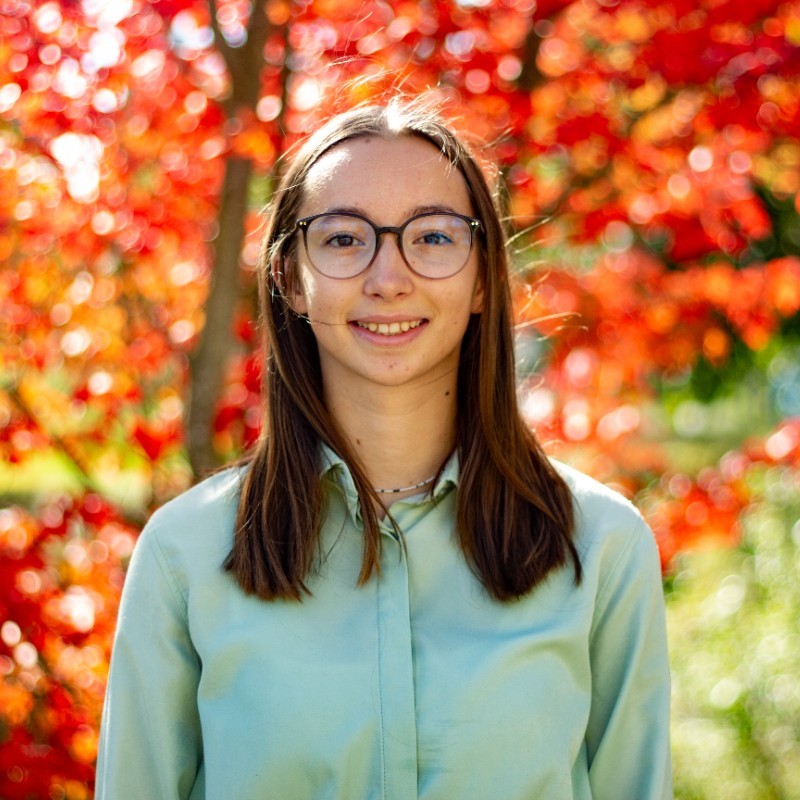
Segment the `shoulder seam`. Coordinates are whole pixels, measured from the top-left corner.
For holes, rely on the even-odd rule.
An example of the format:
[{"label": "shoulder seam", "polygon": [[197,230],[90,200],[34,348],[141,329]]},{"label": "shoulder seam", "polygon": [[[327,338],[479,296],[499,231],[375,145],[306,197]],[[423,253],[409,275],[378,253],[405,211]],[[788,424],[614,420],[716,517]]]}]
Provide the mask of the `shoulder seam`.
[{"label": "shoulder seam", "polygon": [[188,603],[180,589],[178,582],[167,560],[157,535],[158,529],[154,524],[152,530],[151,537],[153,540],[154,554],[164,577],[172,593],[179,605],[185,618],[187,617]]}]

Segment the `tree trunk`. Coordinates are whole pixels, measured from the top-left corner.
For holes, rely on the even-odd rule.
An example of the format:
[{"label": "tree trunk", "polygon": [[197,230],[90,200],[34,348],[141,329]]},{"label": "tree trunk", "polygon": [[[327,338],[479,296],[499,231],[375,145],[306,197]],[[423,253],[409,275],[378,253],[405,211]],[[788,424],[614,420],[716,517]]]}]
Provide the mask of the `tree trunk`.
[{"label": "tree trunk", "polygon": [[[219,465],[212,446],[212,428],[214,413],[223,383],[224,371],[233,349],[232,320],[240,293],[239,262],[245,234],[249,182],[253,169],[251,160],[229,155],[227,160],[218,216],[218,233],[214,243],[212,274],[204,327],[196,350],[190,362],[190,394],[186,428],[188,456],[195,476],[199,477]],[[225,60],[231,78],[231,93],[226,103],[227,117],[233,118],[243,109],[254,111],[259,97],[264,45],[270,29],[265,10],[267,0],[256,0],[252,6],[247,40],[244,46],[233,48],[224,39],[217,20],[216,0],[209,0],[210,20],[217,48]]]},{"label": "tree trunk", "polygon": [[211,434],[214,413],[224,376],[224,371],[233,347],[232,320],[240,292],[239,277],[239,260],[245,234],[245,223],[249,182],[252,171],[252,161],[230,156],[227,160],[218,219],[218,233],[214,243],[214,255],[210,289],[205,310],[206,319],[199,345],[192,358],[190,368],[190,397],[187,430],[189,459],[195,475],[199,477],[217,466],[218,462],[212,447]]}]

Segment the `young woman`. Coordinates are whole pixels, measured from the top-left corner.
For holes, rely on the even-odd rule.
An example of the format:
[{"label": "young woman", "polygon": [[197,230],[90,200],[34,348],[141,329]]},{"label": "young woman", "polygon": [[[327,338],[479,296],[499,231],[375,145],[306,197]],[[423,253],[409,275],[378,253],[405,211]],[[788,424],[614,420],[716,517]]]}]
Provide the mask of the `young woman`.
[{"label": "young woman", "polygon": [[363,107],[333,118],[297,151],[276,194],[269,218],[260,273],[261,307],[267,347],[265,434],[246,465],[213,476],[156,512],[137,544],[125,585],[104,713],[96,796],[108,800],[232,799],[237,800],[567,800],[651,800],[671,797],[668,733],[669,682],[662,594],[655,540],[628,501],[566,466],[549,462],[517,411],[507,258],[500,221],[488,184],[470,152],[434,113],[396,102],[384,107]]}]

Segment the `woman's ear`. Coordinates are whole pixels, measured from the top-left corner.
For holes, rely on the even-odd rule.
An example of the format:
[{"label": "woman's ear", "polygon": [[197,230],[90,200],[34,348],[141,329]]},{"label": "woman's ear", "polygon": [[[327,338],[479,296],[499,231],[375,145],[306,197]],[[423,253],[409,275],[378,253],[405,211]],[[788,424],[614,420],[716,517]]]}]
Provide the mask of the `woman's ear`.
[{"label": "woman's ear", "polygon": [[484,305],[484,283],[483,276],[479,275],[476,281],[473,293],[471,307],[471,314],[477,314],[482,313]]},{"label": "woman's ear", "polygon": [[295,313],[302,315],[306,314],[307,308],[305,298],[296,275],[292,271],[285,255],[278,253],[272,258],[271,268],[273,283],[279,290]]}]

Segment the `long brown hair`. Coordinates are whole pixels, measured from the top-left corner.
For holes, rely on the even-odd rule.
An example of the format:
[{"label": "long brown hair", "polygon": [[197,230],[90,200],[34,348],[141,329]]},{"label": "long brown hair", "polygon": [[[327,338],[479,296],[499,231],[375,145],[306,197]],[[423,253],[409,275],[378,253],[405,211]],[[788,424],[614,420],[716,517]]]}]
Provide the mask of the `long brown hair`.
[{"label": "long brown hair", "polygon": [[493,194],[475,157],[434,109],[421,104],[394,100],[383,106],[362,106],[332,118],[298,149],[282,178],[268,215],[259,270],[259,299],[265,350],[266,426],[250,457],[238,509],[233,547],[224,564],[245,591],[264,599],[300,599],[308,590],[305,581],[314,564],[325,510],[320,474],[320,443],[325,442],[350,468],[364,517],[363,558],[359,586],[380,570],[381,542],[376,506],[379,500],[351,446],[324,405],[318,350],[311,326],[291,309],[285,293],[294,279],[296,237],[291,236],[303,198],[304,184],[310,167],[330,148],[355,137],[419,137],[432,143],[465,179],[476,216],[480,219],[479,258],[484,294],[482,313],[472,315],[462,342],[457,383],[457,453],[460,467],[455,528],[466,560],[487,591],[498,600],[507,601],[528,593],[553,570],[573,561],[576,583],[581,579],[581,564],[573,541],[574,516],[571,493],[521,418],[517,407],[511,306],[505,238]]}]

